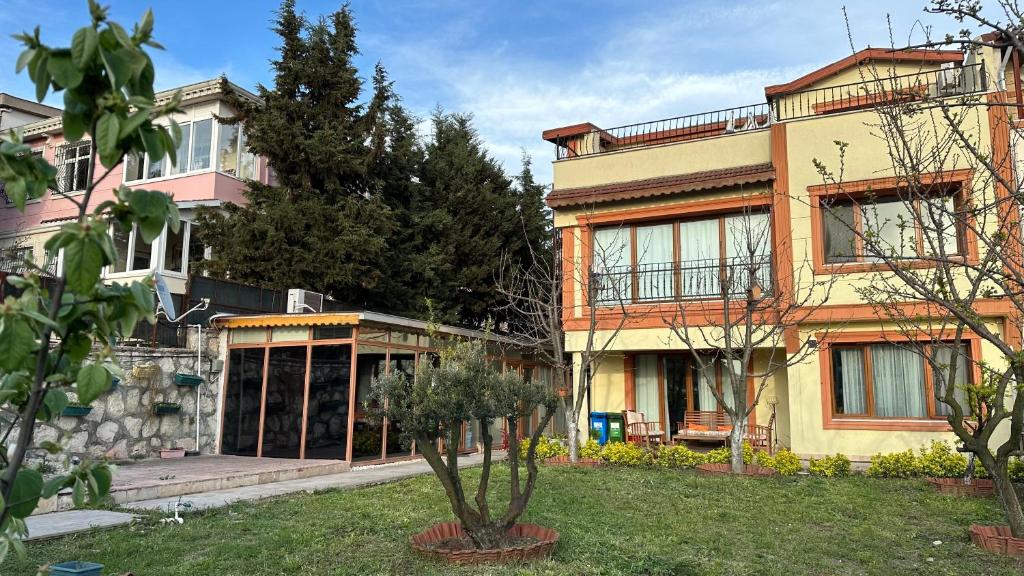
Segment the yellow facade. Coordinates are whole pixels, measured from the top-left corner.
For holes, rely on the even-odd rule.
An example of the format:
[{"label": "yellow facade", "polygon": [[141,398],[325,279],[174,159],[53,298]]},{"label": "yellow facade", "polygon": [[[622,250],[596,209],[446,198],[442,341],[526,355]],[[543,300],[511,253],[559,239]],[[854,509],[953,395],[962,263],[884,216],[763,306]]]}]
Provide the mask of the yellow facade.
[{"label": "yellow facade", "polygon": [[[772,215],[789,213],[786,222],[773,221],[775,245],[783,234],[793,255],[791,260],[773,253],[773,262],[788,268],[777,273],[792,280],[794,294],[809,289],[829,277],[830,272],[815,267],[815,211],[811,190],[825,183],[816,162],[841,175],[843,182],[880,182],[895,175],[890,152],[878,136],[878,113],[869,106],[848,102],[841,105],[819,101],[803,116],[772,119],[749,130],[709,130],[699,136],[651,138],[651,145],[622,144],[625,137],[582,124],[546,132],[544,137],[565,149],[554,165],[554,190],[550,199],[556,227],[563,233],[565,290],[566,350],[575,354],[578,369],[591,327],[586,284],[591,275],[592,235],[598,226],[636,226],[685,219],[692,207],[721,204],[736,211],[737,199],[770,197]],[[775,372],[768,381],[753,417],[759,426],[771,422],[777,441],[805,458],[841,452],[855,460],[867,460],[872,454],[917,448],[934,439],[954,439],[932,407],[928,420],[909,418],[836,418],[827,386],[832,377],[823,364],[823,351],[812,350],[798,363]],[[674,302],[655,304],[631,303],[629,320],[618,328],[615,310],[604,310],[597,317],[594,342],[608,350],[595,370],[586,407],[599,413],[636,409],[633,360],[639,355],[658,354],[659,361],[691,352],[667,326],[682,303]],[[837,274],[830,293],[814,295],[830,319],[809,320],[797,328],[791,340],[801,344],[824,334],[847,342],[880,343],[896,328],[869,314],[858,290],[871,284],[878,271]],[[836,94],[836,87],[860,81],[868,67],[836,65],[808,75],[806,84],[769,98],[769,106],[792,98],[810,98],[809,94]],[[719,171],[737,170],[767,163],[776,170],[773,182],[733,183],[729,178],[706,185],[647,194],[643,191],[673,177],[707,173],[717,179]],[[955,56],[946,53],[873,64],[874,73],[908,75],[934,80],[943,66],[949,66]],[[996,80],[999,55],[986,49],[963,64],[985,61],[985,74],[967,82],[987,99],[1004,89]],[[983,112],[972,115],[964,125],[987,154],[994,149],[988,115]],[[753,373],[764,372],[768,357],[785,362],[787,345],[776,341],[777,349],[762,349],[755,355]],[[942,173],[960,171],[970,164],[966,152],[953,150],[935,170]],[[653,420],[672,421],[664,400],[668,392],[662,364],[658,374],[662,406]],[[973,194],[993,194],[991,183],[974,174],[975,180],[961,184]],[[976,344],[982,361],[998,363],[998,354],[992,345]],[[1007,329],[1000,311],[983,311],[995,331]],[[713,351],[722,340],[694,338],[697,347]],[[563,200],[585,192],[586,201]],[[842,159],[836,141],[847,143]],[[930,126],[944,125],[938,117]]]}]

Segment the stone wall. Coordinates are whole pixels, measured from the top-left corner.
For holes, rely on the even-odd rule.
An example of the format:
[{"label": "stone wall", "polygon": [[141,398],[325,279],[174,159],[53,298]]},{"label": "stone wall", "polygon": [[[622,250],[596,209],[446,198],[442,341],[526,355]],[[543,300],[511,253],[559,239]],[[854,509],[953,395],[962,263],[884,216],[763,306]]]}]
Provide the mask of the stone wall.
[{"label": "stone wall", "polygon": [[[196,449],[196,388],[174,384],[175,373],[197,374],[196,333],[192,330],[189,336],[188,349],[118,347],[115,354],[125,375],[117,387],[92,403],[92,411],[84,416],[61,415],[51,422],[38,425],[34,442],[56,441],[65,436],[67,452],[74,456],[107,457],[113,460],[123,460],[156,457],[160,449],[180,447],[190,451]],[[219,425],[217,421],[220,392],[220,377],[223,367],[218,336],[215,332],[203,331],[202,373],[204,380],[199,389],[200,453],[214,454]],[[158,416],[153,413],[153,405],[159,402],[179,403],[182,408],[178,413]]]}]

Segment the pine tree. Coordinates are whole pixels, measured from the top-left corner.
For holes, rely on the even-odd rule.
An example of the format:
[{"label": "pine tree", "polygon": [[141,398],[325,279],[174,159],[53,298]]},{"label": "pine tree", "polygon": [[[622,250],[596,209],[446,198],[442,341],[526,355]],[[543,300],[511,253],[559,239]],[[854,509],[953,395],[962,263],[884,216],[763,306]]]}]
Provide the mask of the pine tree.
[{"label": "pine tree", "polygon": [[280,57],[272,63],[275,73],[274,87],[258,86],[259,103],[234,96],[231,103],[239,114],[226,122],[243,122],[250,150],[266,158],[277,180],[272,186],[250,181],[246,207],[226,205],[226,216],[209,211],[200,218],[201,238],[212,247],[214,259],[206,265],[212,274],[278,289],[298,287],[321,291],[354,306],[376,306],[387,299],[389,240],[396,227],[396,219],[380,190],[378,179],[368,167],[379,160],[367,142],[382,120],[375,112],[393,107],[389,87],[377,86],[370,110],[361,102],[362,82],[352,60],[357,53],[353,17],[347,6],[313,24],[295,12],[294,0],[283,1],[274,31],[281,37]]}]

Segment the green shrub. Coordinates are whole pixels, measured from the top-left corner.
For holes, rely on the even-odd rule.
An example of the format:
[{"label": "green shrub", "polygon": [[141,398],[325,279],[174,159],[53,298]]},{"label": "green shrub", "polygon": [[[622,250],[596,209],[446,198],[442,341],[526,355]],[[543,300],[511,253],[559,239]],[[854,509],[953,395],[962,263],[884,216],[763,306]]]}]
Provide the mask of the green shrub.
[{"label": "green shrub", "polygon": [[602,458],[612,464],[627,466],[640,466],[653,464],[654,460],[653,455],[650,451],[640,447],[633,443],[609,442],[604,447],[602,451]]},{"label": "green shrub", "polygon": [[1010,460],[1008,467],[1008,473],[1009,477],[1012,482],[1024,483],[1024,459],[1020,458],[1014,458]]},{"label": "green shrub", "polygon": [[602,448],[596,439],[591,438],[579,447],[579,455],[581,458],[596,459],[601,459]]},{"label": "green shrub", "polygon": [[791,451],[787,448],[783,448],[773,456],[766,453],[758,453],[756,457],[759,465],[773,469],[783,476],[791,476],[801,471],[803,467],[801,460]]},{"label": "green shrub", "polygon": [[[568,456],[568,448],[562,444],[559,440],[545,436],[541,436],[538,440],[536,451],[536,456],[539,461],[558,456]],[[519,454],[521,459],[526,459],[530,440],[525,438],[519,443]]]},{"label": "green shrub", "polygon": [[[706,453],[707,459],[707,463],[720,464],[727,464],[731,462],[731,448],[726,446],[711,450]],[[755,455],[755,451],[748,441],[743,443],[743,460],[744,464],[750,464],[754,462]]]},{"label": "green shrub", "polygon": [[655,461],[660,466],[669,467],[692,468],[700,464],[707,462],[707,454],[694,451],[683,445],[676,445],[672,446],[663,446],[657,451]]},{"label": "green shrub", "polygon": [[872,456],[870,465],[866,473],[869,477],[884,478],[909,478],[921,475],[920,464],[912,449],[906,451],[888,454],[877,454]]},{"label": "green shrub", "polygon": [[965,455],[955,451],[950,444],[944,441],[933,441],[930,446],[921,448],[918,460],[918,467],[923,475],[929,477],[954,478],[963,476],[967,468],[968,460]]},{"label": "green shrub", "polygon": [[826,456],[820,459],[810,458],[808,465],[808,470],[810,474],[828,478],[849,476],[851,473],[851,461],[844,455],[840,453],[833,456]]}]

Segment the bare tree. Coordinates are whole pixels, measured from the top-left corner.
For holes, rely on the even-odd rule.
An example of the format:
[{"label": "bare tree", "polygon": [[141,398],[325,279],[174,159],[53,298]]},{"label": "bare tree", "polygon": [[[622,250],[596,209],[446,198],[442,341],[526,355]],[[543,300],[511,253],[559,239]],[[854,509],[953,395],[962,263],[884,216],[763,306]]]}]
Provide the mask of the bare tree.
[{"label": "bare tree", "polygon": [[772,247],[785,243],[773,241],[774,235],[782,233],[771,228],[769,212],[748,205],[741,213],[726,219],[727,252],[724,259],[718,254],[700,255],[695,264],[681,263],[679,277],[681,298],[671,319],[665,320],[671,333],[688,351],[698,374],[706,374],[720,362],[724,383],[721,390],[712,382],[709,388],[717,404],[730,418],[731,467],[734,473],[744,472],[743,444],[749,429],[749,419],[774,376],[800,363],[816,351],[816,342],[810,338],[801,340],[797,328],[817,312],[828,299],[835,280],[831,277],[815,278],[807,261],[792,269],[778,270],[773,264]]},{"label": "bare tree", "polygon": [[[640,312],[631,302],[625,283],[615,280],[624,259],[628,262],[629,254],[623,254],[622,246],[604,246],[596,242],[581,247],[585,251],[591,250],[592,258],[589,268],[584,259],[565,254],[561,248],[563,231],[557,231],[551,254],[539,252],[532,247],[530,262],[502,266],[503,275],[498,282],[499,290],[505,299],[512,316],[519,319],[515,324],[517,339],[536,350],[542,361],[550,366],[558,386],[572,390],[572,397],[560,396],[561,405],[565,413],[570,458],[573,463],[579,459],[579,421],[585,399],[590,390],[593,375],[610,352],[615,339],[631,318]],[[577,306],[568,307],[563,299],[564,290],[575,291],[578,286],[581,299],[578,309],[583,311],[586,322],[584,343],[579,352],[579,370],[573,370],[573,354],[566,351],[566,337],[565,322],[576,314]],[[614,309],[610,329],[600,321]],[[574,244],[577,236],[567,240]]]},{"label": "bare tree", "polygon": [[[957,437],[991,475],[1014,537],[1024,537],[1024,511],[1006,471],[1011,458],[1024,455],[1024,352],[1021,345],[1021,320],[1024,309],[1024,250],[1021,233],[1022,174],[1014,170],[1011,146],[1022,138],[1010,117],[1011,106],[1006,101],[1001,70],[990,87],[984,72],[966,66],[952,73],[942,72],[942,84],[954,90],[919,90],[914,98],[875,98],[873,107],[878,119],[869,125],[872,132],[886,147],[897,189],[885,196],[853,189],[844,179],[846,159],[853,152],[846,143],[838,143],[838,159],[831,165],[815,160],[824,184],[832,189],[830,197],[854,206],[864,224],[856,225],[840,213],[835,203],[821,206],[835,226],[842,226],[859,249],[850,252],[863,261],[876,263],[878,270],[858,293],[896,327],[901,337],[892,343],[920,354],[934,377],[935,399]],[[999,17],[988,18],[977,1],[933,0],[927,12],[944,15],[970,27],[958,35],[916,43],[913,47],[959,46],[968,54],[982,47],[995,48],[1009,58],[1024,55],[1024,14],[1014,0],[997,2]],[[867,67],[863,70],[865,90],[895,94],[901,88],[890,74]],[[968,341],[982,341],[999,356],[982,359],[969,351]]]}]

